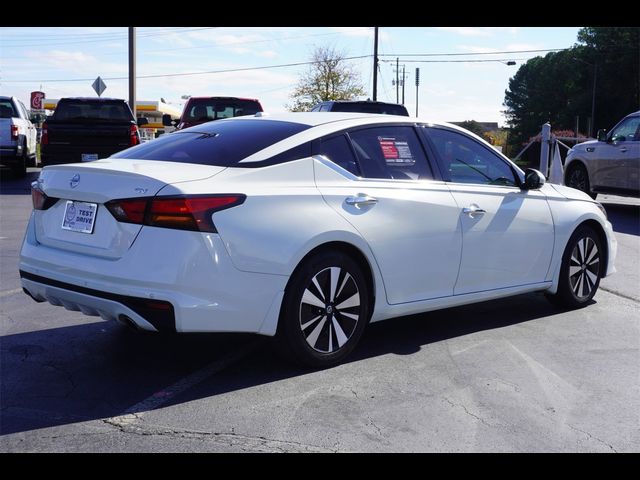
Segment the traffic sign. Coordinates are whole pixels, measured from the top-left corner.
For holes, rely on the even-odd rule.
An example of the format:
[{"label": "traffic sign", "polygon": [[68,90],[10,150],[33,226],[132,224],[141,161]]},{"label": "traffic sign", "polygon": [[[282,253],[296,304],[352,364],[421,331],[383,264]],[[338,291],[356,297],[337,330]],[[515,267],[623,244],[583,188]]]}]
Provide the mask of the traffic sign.
[{"label": "traffic sign", "polygon": [[92,87],[100,97],[103,92],[107,88],[105,83],[103,81],[99,75],[96,80],[93,82]]}]

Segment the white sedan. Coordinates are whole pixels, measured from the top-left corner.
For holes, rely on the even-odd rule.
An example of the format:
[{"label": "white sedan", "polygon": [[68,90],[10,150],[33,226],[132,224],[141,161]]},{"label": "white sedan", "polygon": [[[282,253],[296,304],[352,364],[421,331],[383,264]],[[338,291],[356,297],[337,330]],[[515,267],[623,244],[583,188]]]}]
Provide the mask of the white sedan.
[{"label": "white sedan", "polygon": [[199,125],[126,150],[101,161],[45,167],[32,187],[33,209],[20,255],[20,273],[24,290],[35,299],[153,331],[204,332],[250,332],[275,337],[288,357],[316,368],[339,363],[355,348],[368,322],[541,290],[554,302],[572,308],[589,305],[602,277],[615,272],[616,241],[602,206],[577,189],[547,184],[535,169],[525,173],[480,138],[456,126],[393,116],[346,113],[292,113],[228,119]]}]

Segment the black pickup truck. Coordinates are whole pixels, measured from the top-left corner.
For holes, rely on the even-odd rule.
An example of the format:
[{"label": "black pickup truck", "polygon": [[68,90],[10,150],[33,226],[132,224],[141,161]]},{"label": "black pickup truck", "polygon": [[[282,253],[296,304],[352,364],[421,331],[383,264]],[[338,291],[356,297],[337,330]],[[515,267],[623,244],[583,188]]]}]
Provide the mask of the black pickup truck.
[{"label": "black pickup truck", "polygon": [[[123,99],[103,98],[61,98],[58,103],[54,114],[47,119],[42,128],[41,145],[41,162],[43,166],[66,163],[89,161],[105,158],[115,153],[140,143],[138,125],[128,104]],[[146,124],[146,119],[140,119],[139,125]]]}]

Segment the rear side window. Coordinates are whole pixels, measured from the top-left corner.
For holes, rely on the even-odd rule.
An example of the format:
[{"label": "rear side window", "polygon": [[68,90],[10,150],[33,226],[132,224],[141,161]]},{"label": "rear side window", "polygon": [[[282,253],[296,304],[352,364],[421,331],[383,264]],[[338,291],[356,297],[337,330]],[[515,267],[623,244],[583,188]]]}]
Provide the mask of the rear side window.
[{"label": "rear side window", "polygon": [[155,140],[121,151],[110,158],[121,158],[170,161],[174,162],[202,164],[217,166],[234,166],[241,160],[273,144],[309,128],[310,126],[296,123],[269,120],[245,119],[236,121],[226,121],[206,123],[201,125],[162,136]]},{"label": "rear side window", "polygon": [[320,142],[315,153],[326,156],[328,158],[334,163],[340,166],[351,173],[357,176],[361,175],[353,153],[346,136],[343,134],[327,138],[323,138]]},{"label": "rear side window", "polygon": [[18,117],[17,113],[11,100],[7,99],[0,99],[0,118],[7,118]]},{"label": "rear side window", "polygon": [[187,107],[183,120],[189,122],[204,122],[208,121],[247,115],[254,115],[262,110],[260,103],[254,100],[226,99],[197,99],[190,102]]},{"label": "rear side window", "polygon": [[127,104],[123,101],[100,101],[68,100],[59,102],[53,117],[56,120],[72,121],[77,120],[83,121],[88,120],[92,120],[114,122],[126,122],[134,120],[132,113]]}]

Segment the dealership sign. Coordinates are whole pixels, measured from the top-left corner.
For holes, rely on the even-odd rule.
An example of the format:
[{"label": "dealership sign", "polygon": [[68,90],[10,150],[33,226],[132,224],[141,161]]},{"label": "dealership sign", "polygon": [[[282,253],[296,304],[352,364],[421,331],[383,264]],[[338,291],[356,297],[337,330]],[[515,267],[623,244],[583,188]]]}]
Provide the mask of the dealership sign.
[{"label": "dealership sign", "polygon": [[45,93],[40,91],[32,91],[31,94],[31,98],[30,107],[33,112],[37,112],[41,113],[44,112],[44,108],[43,101],[45,98]]}]

